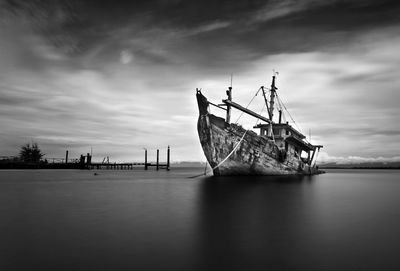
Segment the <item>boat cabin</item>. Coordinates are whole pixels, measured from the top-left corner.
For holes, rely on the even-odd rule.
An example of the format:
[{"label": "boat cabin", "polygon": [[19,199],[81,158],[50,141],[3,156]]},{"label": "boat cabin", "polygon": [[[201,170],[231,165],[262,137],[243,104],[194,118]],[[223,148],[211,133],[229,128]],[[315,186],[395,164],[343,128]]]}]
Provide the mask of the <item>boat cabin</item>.
[{"label": "boat cabin", "polygon": [[270,124],[258,124],[252,128],[260,128],[260,136],[262,136],[275,141],[276,145],[281,149],[285,149],[287,153],[296,157],[301,157],[304,163],[310,164],[315,151],[318,146],[315,146],[303,140],[306,138],[306,137],[287,123],[274,123]]}]

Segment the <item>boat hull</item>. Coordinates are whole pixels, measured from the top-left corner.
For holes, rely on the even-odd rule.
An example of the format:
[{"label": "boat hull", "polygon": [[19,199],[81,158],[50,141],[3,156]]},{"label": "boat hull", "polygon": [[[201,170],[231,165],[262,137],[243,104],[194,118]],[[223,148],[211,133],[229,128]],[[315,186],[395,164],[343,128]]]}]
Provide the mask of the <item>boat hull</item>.
[{"label": "boat hull", "polygon": [[209,114],[207,108],[208,106],[206,98],[199,93],[198,100],[200,114],[198,120],[198,131],[199,137],[203,150],[208,162],[213,170],[214,176],[229,175],[293,175],[298,174],[307,175],[319,173],[316,169],[311,167],[304,163],[297,157],[292,156],[276,146],[273,141],[264,136],[260,136],[251,130],[247,131],[239,125],[229,124],[222,118]]}]

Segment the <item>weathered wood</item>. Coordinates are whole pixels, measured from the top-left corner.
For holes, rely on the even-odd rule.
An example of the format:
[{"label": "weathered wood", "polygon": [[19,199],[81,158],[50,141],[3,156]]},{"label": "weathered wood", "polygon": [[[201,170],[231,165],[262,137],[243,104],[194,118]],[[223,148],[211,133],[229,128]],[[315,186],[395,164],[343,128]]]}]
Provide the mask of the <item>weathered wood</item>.
[{"label": "weathered wood", "polygon": [[159,170],[159,149],[157,149],[157,156],[156,165],[156,169]]},{"label": "weathered wood", "polygon": [[168,146],[167,151],[167,168],[166,168],[169,172],[170,168],[170,146]]},{"label": "weathered wood", "polygon": [[[227,105],[226,121],[228,123],[230,123],[231,112],[231,108],[229,104],[230,103],[227,103],[228,107]],[[229,87],[227,91],[227,95],[228,97],[227,101],[231,102],[232,100],[232,87]]]},{"label": "weathered wood", "polygon": [[[145,150],[144,156],[145,154],[145,161],[143,162],[131,162],[125,163],[127,162],[119,163],[115,162],[109,163],[111,162],[104,163],[104,159],[102,163],[97,163],[83,164],[86,168],[93,169],[103,169],[124,170],[133,169],[135,165],[136,166],[144,166],[145,171],[146,169],[147,171],[149,167],[156,167],[157,170],[161,169],[165,169],[169,170],[170,168],[170,148],[168,145],[167,154],[167,162],[165,163],[160,163],[159,156],[159,149],[157,149],[157,159],[155,163],[148,162],[147,149],[143,149]],[[89,156],[89,160],[91,158],[90,154]],[[84,160],[84,156],[82,156],[83,158]]]},{"label": "weathered wood", "polygon": [[[111,169],[118,170],[129,169],[133,169],[134,166],[143,166],[146,164],[144,163],[119,163],[113,162],[115,163],[110,163],[106,164],[102,163],[90,163],[92,164],[88,166],[88,168],[95,169],[107,169],[107,170]],[[169,164],[159,163],[158,162],[158,167],[162,169],[163,168],[167,169],[168,165]],[[157,165],[156,163],[152,164],[153,163],[146,163],[147,167],[157,167]]]},{"label": "weathered wood", "polygon": [[208,103],[220,109],[227,111],[227,109],[222,107],[219,105],[215,104],[211,102]]},{"label": "weathered wood", "polygon": [[320,150],[323,146],[321,145],[315,145],[314,148],[311,159],[309,161],[309,165],[311,165],[314,158],[315,153]]},{"label": "weathered wood", "polygon": [[[201,145],[208,162],[213,170],[214,176],[223,175],[281,175],[304,174],[308,175],[322,173],[314,168],[304,163],[300,157],[291,149],[287,150],[278,146],[274,142],[263,136],[259,136],[253,131],[245,129],[239,125],[226,123],[224,119],[213,115],[203,110],[209,102],[201,93],[197,92],[197,98],[200,114],[198,120],[197,128]],[[229,100],[222,100],[227,104],[264,121],[270,124],[270,120]]]},{"label": "weathered wood", "polygon": [[233,107],[252,116],[264,121],[268,123],[271,123],[271,121],[265,117],[254,112],[246,108],[245,108],[238,104],[232,101],[227,100],[223,100],[224,103]]},{"label": "weathered wood", "polygon": [[272,122],[273,118],[274,104],[274,102],[276,89],[277,89],[275,85],[275,76],[274,74],[272,81],[271,87],[270,102],[269,113],[270,119]]},{"label": "weathered wood", "polygon": [[145,149],[145,159],[144,166],[145,170],[148,170],[147,155],[147,149]]},{"label": "weathered wood", "polygon": [[92,158],[90,154],[88,152],[87,154],[86,158],[87,156],[86,163],[88,165],[92,164],[91,163],[91,158]]},{"label": "weathered wood", "polygon": [[[198,119],[198,131],[203,150],[211,167],[213,168],[226,158],[233,150],[233,154],[221,165],[213,170],[214,175],[281,175],[304,174],[313,174],[318,173],[309,166],[304,164],[298,156],[279,148],[271,141],[264,137],[259,136],[255,133],[251,131],[247,131],[243,128],[234,124],[228,124],[223,128],[215,124],[216,117],[212,115],[207,115]],[[235,145],[241,142],[235,151]],[[241,137],[246,133],[242,141]]]},{"label": "weathered wood", "polygon": [[310,167],[314,158],[315,152],[316,154],[316,149],[314,149],[310,160],[309,159],[309,163]]}]

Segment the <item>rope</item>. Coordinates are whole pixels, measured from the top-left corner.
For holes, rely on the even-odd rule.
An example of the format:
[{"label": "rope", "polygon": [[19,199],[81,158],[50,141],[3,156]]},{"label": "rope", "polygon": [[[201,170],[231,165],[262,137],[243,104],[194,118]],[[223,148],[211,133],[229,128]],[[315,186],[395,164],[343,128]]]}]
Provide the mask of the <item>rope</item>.
[{"label": "rope", "polygon": [[[250,129],[249,129],[245,131],[240,140],[235,146],[232,151],[228,154],[228,156],[223,159],[219,164],[212,168],[212,170],[214,170],[220,166],[233,154],[244,139],[245,136]],[[246,107],[246,110],[258,94],[261,89],[261,86],[257,91],[256,93]],[[194,178],[202,176],[207,174],[208,171],[206,169],[205,172],[201,174],[189,177],[187,178]],[[236,122],[237,123],[243,114],[245,112],[242,112]],[[260,116],[265,106],[264,104],[263,106],[260,113]],[[259,119],[260,118],[257,118],[256,123],[256,125]],[[272,131],[272,137],[273,135],[273,129]],[[273,137],[274,141],[275,143],[275,139]],[[206,163],[206,167],[207,169],[207,165]]]},{"label": "rope", "polygon": [[[264,103],[263,106],[261,110],[259,115],[263,115],[262,114],[266,106]],[[257,125],[257,124],[260,119],[258,117],[255,125]]]},{"label": "rope", "polygon": [[[223,159],[219,164],[212,168],[212,170],[214,170],[223,164],[235,151],[241,143],[243,140],[245,136],[250,129],[249,129],[245,131],[245,132],[242,136],[240,140],[235,146],[232,151],[228,154],[228,156]],[[258,93],[261,88],[257,91],[257,92],[255,96],[253,97],[252,101],[254,98]],[[264,105],[260,112],[261,113],[264,107]],[[258,122],[259,118],[257,118],[256,123]],[[249,105],[251,103],[250,101]],[[272,126],[271,129],[272,131]],[[272,133],[273,135],[273,130]],[[275,143],[275,138],[274,141]]]},{"label": "rope", "polygon": [[[246,107],[246,109],[247,109],[258,94],[261,89],[261,86],[257,91],[256,93],[250,101]],[[244,113],[243,111],[239,116],[235,123],[236,124],[237,124],[239,120],[242,116]]]},{"label": "rope", "polygon": [[295,121],[288,110],[285,105],[280,98],[280,95],[279,97],[277,93],[276,95],[278,99],[281,103],[288,114],[292,121],[296,126],[299,130],[300,131],[301,131],[300,127],[298,127],[297,123]]},{"label": "rope", "polygon": [[214,170],[224,163],[234,152],[238,147],[243,140],[245,136],[249,130],[246,130],[245,132],[238,143],[237,143],[233,149],[224,160],[223,160],[216,166],[211,169]]},{"label": "rope", "polygon": [[[249,130],[246,130],[245,132],[238,143],[237,143],[233,149],[224,160],[223,160],[217,165],[211,169],[212,171],[214,170],[223,164],[236,150],[243,140],[245,136]],[[208,169],[207,171],[207,161],[206,163],[206,167],[204,173],[197,175],[189,177],[190,178],[194,178],[206,175],[209,171]]]},{"label": "rope", "polygon": [[[300,133],[303,133],[301,128],[299,126],[295,121],[288,110],[285,105],[282,101],[280,97],[280,95],[279,97],[277,93],[276,95],[278,100],[283,106],[285,110],[288,114],[290,118]],[[306,137],[305,140],[305,141],[311,144],[307,139]]]},{"label": "rope", "polygon": [[277,101],[279,110],[280,110],[283,114],[282,113],[283,123],[286,123],[286,117],[283,111],[284,108],[283,107],[282,102],[279,98],[278,96]]}]

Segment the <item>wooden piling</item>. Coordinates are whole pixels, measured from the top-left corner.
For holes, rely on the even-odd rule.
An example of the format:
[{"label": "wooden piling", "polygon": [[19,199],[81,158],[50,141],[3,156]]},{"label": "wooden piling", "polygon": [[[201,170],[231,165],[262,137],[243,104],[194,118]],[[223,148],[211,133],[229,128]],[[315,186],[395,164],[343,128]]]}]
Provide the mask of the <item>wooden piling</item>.
[{"label": "wooden piling", "polygon": [[167,162],[160,162],[160,151],[161,150],[157,149],[156,158],[156,162],[148,162],[148,153],[147,149],[144,149],[144,162],[132,162],[124,163],[110,162],[109,157],[103,158],[103,162],[99,163],[91,161],[91,156],[88,152],[86,160],[86,156],[81,155],[82,168],[96,169],[119,170],[125,170],[134,169],[134,166],[144,166],[144,169],[147,170],[151,167],[156,167],[156,170],[165,169],[170,171],[170,146],[168,146],[167,151]]},{"label": "wooden piling", "polygon": [[156,165],[156,169],[159,170],[159,149],[157,149],[157,156]]},{"label": "wooden piling", "polygon": [[147,149],[145,149],[145,158],[144,169],[147,170],[148,170],[147,157]]},{"label": "wooden piling", "polygon": [[167,151],[167,168],[166,168],[169,172],[170,168],[170,146],[168,146]]},{"label": "wooden piling", "polygon": [[88,152],[87,155],[87,160],[86,161],[87,165],[91,165],[91,156]]},{"label": "wooden piling", "polygon": [[65,162],[67,165],[68,161],[68,150],[66,150]]}]

